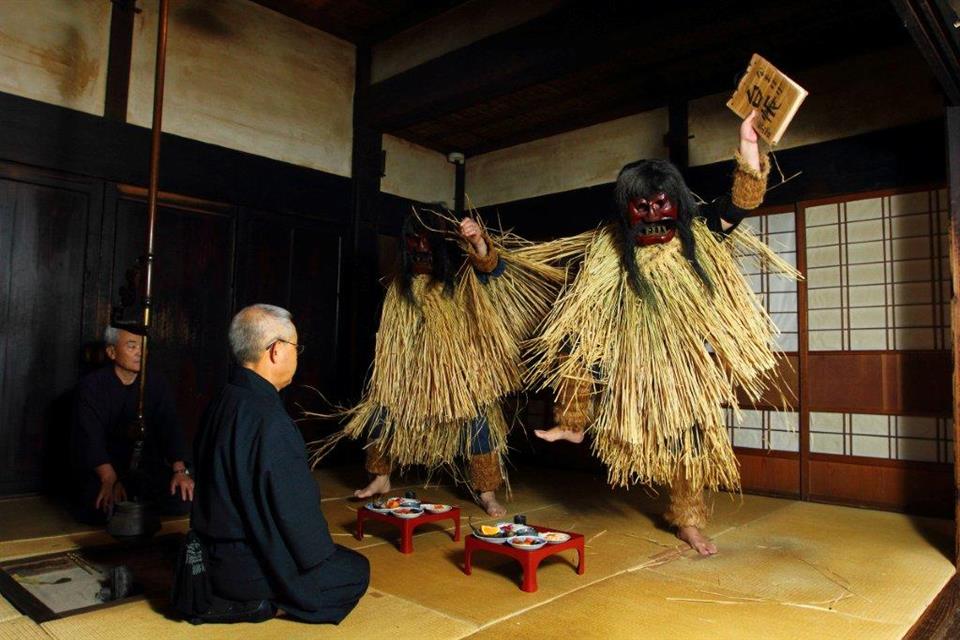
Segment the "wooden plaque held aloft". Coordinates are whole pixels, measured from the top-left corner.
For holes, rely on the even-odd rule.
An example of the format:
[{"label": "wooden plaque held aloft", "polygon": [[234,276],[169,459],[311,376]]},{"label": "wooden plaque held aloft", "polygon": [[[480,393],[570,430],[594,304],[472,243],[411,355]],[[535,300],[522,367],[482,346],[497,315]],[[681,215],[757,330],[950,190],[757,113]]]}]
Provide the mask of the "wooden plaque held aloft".
[{"label": "wooden plaque held aloft", "polygon": [[742,118],[746,118],[754,108],[758,111],[759,116],[753,125],[761,138],[771,145],[777,144],[808,93],[801,86],[781,72],[759,54],[753,54],[746,71],[734,93],[726,103],[728,107]]}]

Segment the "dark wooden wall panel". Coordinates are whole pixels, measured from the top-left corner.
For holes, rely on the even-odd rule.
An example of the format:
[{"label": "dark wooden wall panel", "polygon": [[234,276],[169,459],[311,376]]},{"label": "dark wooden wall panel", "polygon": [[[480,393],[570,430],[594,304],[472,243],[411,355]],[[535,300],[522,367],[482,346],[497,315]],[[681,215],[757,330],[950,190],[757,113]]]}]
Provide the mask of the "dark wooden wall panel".
[{"label": "dark wooden wall panel", "polygon": [[294,233],[291,255],[291,269],[293,276],[290,291],[290,307],[298,327],[301,340],[310,351],[304,353],[298,373],[298,379],[328,395],[334,394],[337,389],[339,330],[338,320],[341,290],[342,245],[343,237],[331,231],[312,229],[299,229]]},{"label": "dark wooden wall panel", "polygon": [[266,303],[284,307],[293,314],[300,341],[308,347],[301,358],[295,383],[310,385],[325,394],[332,394],[339,390],[338,368],[340,331],[338,316],[342,295],[341,289],[344,231],[332,225],[302,217],[244,210],[241,215],[241,248],[238,264],[240,284],[237,300],[237,309],[255,303]]},{"label": "dark wooden wall panel", "polygon": [[[291,311],[298,330],[299,341],[307,347],[300,359],[294,383],[282,393],[292,415],[298,415],[304,410],[329,414],[333,402],[344,402],[344,395],[353,386],[342,376],[342,330],[340,319],[344,297],[342,289],[346,231],[340,227],[300,216],[275,214],[242,209],[238,269],[239,287],[236,308],[255,303],[275,304]],[[307,440],[321,437],[336,428],[330,421],[304,421],[301,426]],[[354,448],[347,445],[338,448],[325,463],[358,457]],[[376,308],[365,313],[377,314]]]},{"label": "dark wooden wall panel", "polygon": [[[150,371],[163,375],[174,388],[179,412],[187,437],[192,438],[206,404],[226,378],[229,363],[226,333],[232,310],[233,250],[234,217],[227,213],[166,206],[159,206],[157,217],[153,294],[154,299],[149,361]],[[115,296],[126,272],[144,252],[147,217],[146,202],[119,195],[112,199],[115,222],[111,291]]]},{"label": "dark wooden wall panel", "polygon": [[[166,191],[277,212],[295,212],[346,224],[350,220],[351,180],[347,178],[170,134],[163,134],[161,146],[160,188]],[[150,129],[109,120],[92,115],[0,92],[0,159],[131,185],[148,184]]]},{"label": "dark wooden wall panel", "polygon": [[[123,274],[145,247],[143,191],[147,181],[149,130],[0,92],[0,286],[0,495],[41,490],[44,463],[63,474],[70,410],[67,392],[103,350],[96,348]],[[334,388],[355,391],[361,383],[342,374],[342,250],[352,221],[351,179],[174,136],[163,134],[159,187],[170,196],[161,200],[156,263],[153,364],[173,384],[186,431],[192,433],[205,403],[225,378],[230,361],[225,329],[237,304],[247,300],[279,303],[291,309],[311,345],[303,360],[300,379],[321,388],[338,402],[344,399]],[[58,195],[32,195],[41,242],[36,251],[18,240],[13,252],[14,234],[29,231],[13,213],[20,183],[39,193],[51,189]],[[371,224],[395,230],[410,201],[386,195]],[[260,225],[240,238],[241,211],[259,211]],[[11,280],[13,266],[19,271],[38,270],[31,287],[26,279]],[[74,208],[78,215],[65,218],[62,211]],[[33,287],[36,305],[24,297]],[[361,311],[376,317],[376,308]]]},{"label": "dark wooden wall panel", "polygon": [[283,306],[288,304],[291,285],[290,257],[291,229],[266,215],[262,215],[248,220],[244,220],[240,241],[242,248],[238,255],[239,260],[240,286],[238,292],[237,305],[238,309],[253,303],[263,303]]},{"label": "dark wooden wall panel", "polygon": [[84,303],[85,290],[96,289],[95,275],[99,259],[97,239],[100,229],[100,192],[96,184],[37,174],[33,180],[0,167],[0,495],[33,490],[40,485],[52,459],[44,461],[44,454],[56,440],[63,443],[66,437],[65,421],[69,419],[72,388],[80,372],[81,346],[91,330]]}]

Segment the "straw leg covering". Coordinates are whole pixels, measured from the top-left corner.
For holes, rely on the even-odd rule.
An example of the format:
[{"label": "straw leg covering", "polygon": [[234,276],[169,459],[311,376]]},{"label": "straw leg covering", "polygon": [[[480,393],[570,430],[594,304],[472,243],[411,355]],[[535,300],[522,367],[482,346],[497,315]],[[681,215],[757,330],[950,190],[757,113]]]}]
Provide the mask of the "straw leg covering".
[{"label": "straw leg covering", "polygon": [[503,482],[503,477],[501,471],[499,456],[495,451],[483,454],[471,455],[469,463],[470,482],[473,490],[479,493],[490,491],[495,491],[500,488]]},{"label": "straw leg covering", "polygon": [[568,378],[563,380],[559,386],[556,404],[554,405],[555,419],[558,426],[565,430],[577,433],[583,432],[589,422],[591,398],[591,385],[586,381]]},{"label": "straw leg covering", "polygon": [[670,505],[664,516],[669,524],[676,527],[693,526],[701,529],[706,526],[709,513],[706,504],[702,485],[693,485],[680,471],[675,476],[670,488]]},{"label": "straw leg covering", "polygon": [[366,449],[366,455],[365,468],[367,472],[376,475],[389,475],[392,471],[392,465],[391,461],[379,447],[374,444],[370,444]]}]

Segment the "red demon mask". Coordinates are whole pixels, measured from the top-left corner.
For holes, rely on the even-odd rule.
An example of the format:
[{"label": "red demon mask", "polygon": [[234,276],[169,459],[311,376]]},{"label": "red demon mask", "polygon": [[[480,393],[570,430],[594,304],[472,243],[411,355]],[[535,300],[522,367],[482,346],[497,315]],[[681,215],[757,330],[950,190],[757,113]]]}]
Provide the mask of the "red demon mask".
[{"label": "red demon mask", "polygon": [[628,208],[628,221],[631,233],[637,246],[646,246],[665,243],[670,241],[675,237],[678,211],[672,199],[666,193],[658,192],[646,198],[635,198],[630,200]]}]

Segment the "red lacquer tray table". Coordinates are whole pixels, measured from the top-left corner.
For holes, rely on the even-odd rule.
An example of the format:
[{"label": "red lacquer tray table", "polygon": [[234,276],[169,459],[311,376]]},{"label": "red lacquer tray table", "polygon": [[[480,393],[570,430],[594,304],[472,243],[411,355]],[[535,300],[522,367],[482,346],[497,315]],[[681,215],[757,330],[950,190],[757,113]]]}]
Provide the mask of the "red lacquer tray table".
[{"label": "red lacquer tray table", "polygon": [[490,551],[514,558],[521,566],[523,570],[521,589],[526,592],[536,592],[538,587],[536,574],[538,566],[543,559],[551,555],[574,548],[578,554],[577,574],[584,575],[585,569],[584,535],[576,533],[563,531],[539,526],[532,526],[540,533],[552,531],[569,534],[570,539],[564,542],[555,544],[547,544],[537,550],[524,550],[515,548],[506,543],[498,544],[482,540],[473,535],[467,535],[465,539],[465,553],[464,572],[469,576],[472,572],[472,553],[476,550]]},{"label": "red lacquer tray table", "polygon": [[388,523],[401,529],[401,538],[399,544],[400,551],[405,554],[409,554],[413,552],[412,538],[414,529],[423,524],[450,519],[454,521],[455,529],[453,541],[459,541],[461,525],[460,514],[460,508],[455,506],[448,511],[441,513],[431,513],[426,511],[421,515],[415,518],[403,518],[387,513],[380,513],[369,509],[364,506],[357,510],[356,537],[359,541],[364,539],[364,521],[369,520],[375,520]]}]

